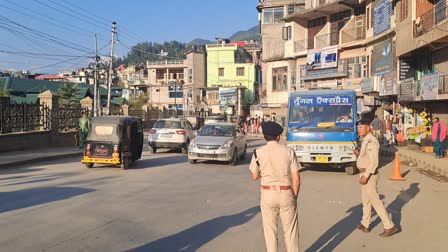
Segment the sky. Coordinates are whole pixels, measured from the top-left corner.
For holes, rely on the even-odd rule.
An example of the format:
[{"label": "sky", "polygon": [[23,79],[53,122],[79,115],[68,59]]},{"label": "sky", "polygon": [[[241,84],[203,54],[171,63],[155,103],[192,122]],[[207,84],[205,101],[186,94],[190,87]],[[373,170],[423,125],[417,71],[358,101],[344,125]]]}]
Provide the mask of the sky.
[{"label": "sky", "polygon": [[217,37],[228,37],[239,30],[246,30],[258,24],[258,14],[256,8],[259,0],[229,0],[223,1],[211,0],[57,0],[0,0],[0,70],[29,70],[33,73],[54,73],[67,70],[73,71],[88,64],[94,55],[94,33],[98,35],[98,47],[102,56],[110,55],[111,28],[113,20],[117,22],[117,36],[118,40],[114,55],[122,58],[134,44],[145,41],[160,42],[175,40],[182,42],[189,42],[196,38],[212,40]]}]

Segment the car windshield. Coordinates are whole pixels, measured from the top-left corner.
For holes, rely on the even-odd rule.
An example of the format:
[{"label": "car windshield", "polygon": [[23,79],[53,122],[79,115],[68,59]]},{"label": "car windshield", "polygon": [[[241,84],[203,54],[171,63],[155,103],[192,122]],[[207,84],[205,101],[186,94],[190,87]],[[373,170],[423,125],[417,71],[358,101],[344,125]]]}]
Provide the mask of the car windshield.
[{"label": "car windshield", "polygon": [[181,126],[181,122],[179,121],[163,120],[159,120],[154,124],[153,128],[163,128],[178,129],[182,128]]},{"label": "car windshield", "polygon": [[220,136],[220,137],[224,136],[228,137],[233,136],[235,131],[235,127],[234,126],[220,125],[205,125],[201,131],[199,133],[200,136]]},{"label": "car windshield", "polygon": [[[339,96],[312,96],[308,97],[304,96],[292,100],[289,113],[289,127],[300,129],[310,129],[317,128],[321,129],[344,130],[352,130],[354,126],[353,117],[353,106],[351,101],[351,97]],[[345,101],[343,102],[337,102],[339,101]],[[327,101],[329,102],[322,102]]]}]

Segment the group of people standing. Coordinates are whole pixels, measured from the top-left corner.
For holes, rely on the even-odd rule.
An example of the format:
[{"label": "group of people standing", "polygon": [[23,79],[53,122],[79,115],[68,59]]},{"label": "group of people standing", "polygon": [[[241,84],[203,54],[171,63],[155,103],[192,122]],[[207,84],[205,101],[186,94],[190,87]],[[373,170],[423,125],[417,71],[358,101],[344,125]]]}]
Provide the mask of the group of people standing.
[{"label": "group of people standing", "polygon": [[261,133],[261,126],[264,122],[264,119],[259,120],[261,119],[258,116],[254,118],[255,117],[250,117],[249,115],[243,123],[243,129],[245,134],[256,134]]}]

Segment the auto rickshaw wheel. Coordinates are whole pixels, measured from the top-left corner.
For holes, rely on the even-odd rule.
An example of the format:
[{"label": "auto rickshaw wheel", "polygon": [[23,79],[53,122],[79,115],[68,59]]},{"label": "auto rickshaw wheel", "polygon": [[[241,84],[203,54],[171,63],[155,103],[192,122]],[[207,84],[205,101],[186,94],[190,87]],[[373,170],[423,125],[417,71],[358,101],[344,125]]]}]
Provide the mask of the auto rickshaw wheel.
[{"label": "auto rickshaw wheel", "polygon": [[95,165],[92,163],[86,163],[85,166],[87,168],[91,168]]},{"label": "auto rickshaw wheel", "polygon": [[130,161],[129,158],[123,158],[122,164],[121,165],[121,169],[125,170],[129,168]]}]

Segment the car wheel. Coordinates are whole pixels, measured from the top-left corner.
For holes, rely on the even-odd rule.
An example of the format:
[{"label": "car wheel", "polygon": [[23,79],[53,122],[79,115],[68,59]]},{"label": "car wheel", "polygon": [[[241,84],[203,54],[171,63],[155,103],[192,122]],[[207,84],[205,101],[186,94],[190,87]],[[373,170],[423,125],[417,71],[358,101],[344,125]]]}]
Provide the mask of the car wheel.
[{"label": "car wheel", "polygon": [[237,149],[235,149],[232,157],[231,161],[229,161],[229,165],[231,166],[235,166],[237,163],[238,156]]},{"label": "car wheel", "polygon": [[246,158],[247,149],[247,145],[246,143],[243,153],[240,158],[242,159],[240,160],[245,160]]},{"label": "car wheel", "polygon": [[86,163],[85,166],[87,168],[91,168],[95,165],[92,163]]},{"label": "car wheel", "polygon": [[158,148],[153,146],[152,149],[152,153],[156,153],[157,149]]},{"label": "car wheel", "polygon": [[189,159],[188,160],[190,164],[196,164],[197,162],[197,160]]},{"label": "car wheel", "polygon": [[130,162],[129,158],[123,158],[121,166],[121,169],[126,170],[129,168]]}]

